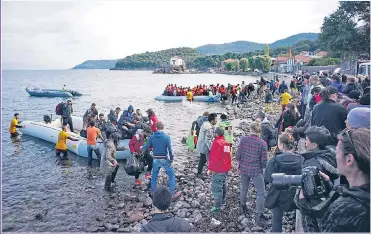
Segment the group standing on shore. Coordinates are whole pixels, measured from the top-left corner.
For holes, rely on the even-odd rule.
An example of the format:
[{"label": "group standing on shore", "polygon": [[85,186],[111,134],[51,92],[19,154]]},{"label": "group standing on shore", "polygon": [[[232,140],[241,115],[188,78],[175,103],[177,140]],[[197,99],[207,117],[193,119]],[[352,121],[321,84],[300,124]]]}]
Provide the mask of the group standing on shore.
[{"label": "group standing on shore", "polygon": [[[262,78],[255,84],[208,86],[200,85],[192,89],[169,85],[165,91],[166,95],[187,95],[191,91],[192,95],[229,94],[233,98],[239,94],[246,95],[255,90],[258,98],[265,92],[264,100],[269,106],[277,90],[280,96],[282,112],[274,127],[262,111],[257,113],[256,120],[249,127],[250,135],[242,137],[234,153],[232,152],[233,141],[226,115],[222,116],[222,124],[218,123],[217,114],[205,112],[195,123],[191,132],[197,136],[196,149],[200,155],[197,177],[211,176],[211,186],[214,199],[210,212],[216,215],[223,209],[228,207],[226,182],[234,160],[240,173],[240,214],[247,214],[246,203],[251,179],[257,191],[256,208],[256,224],[262,226],[266,223],[263,213],[264,207],[273,211],[272,232],[282,232],[282,214],[296,206],[301,210],[304,232],[370,232],[369,212],[370,182],[370,95],[369,81],[367,78],[360,83],[351,77],[340,80],[339,74],[333,74],[330,79],[326,73],[320,76],[306,74],[302,77],[293,79],[289,88],[284,81],[266,81]],[[119,141],[122,137],[131,139],[129,146],[133,156],[137,160],[147,153],[145,162],[152,173],[150,177],[150,193],[157,211],[148,225],[143,226],[142,231],[149,232],[167,231],[180,232],[191,231],[188,222],[169,213],[170,201],[180,196],[182,192],[176,192],[176,182],[173,166],[174,157],[170,136],[164,133],[164,123],[158,120],[152,109],[147,110],[148,117],[142,116],[139,110],[130,105],[119,118],[120,108],[111,111],[106,122],[103,115],[98,115],[95,104],[88,109],[83,120],[90,125],[86,129],[87,147],[89,155],[88,167],[92,167],[92,152],[96,154],[106,178],[105,189],[109,191],[119,168],[115,155],[116,150],[129,150],[119,146]],[[306,197],[306,193],[301,189],[297,191],[276,189],[273,185],[273,174],[301,175],[302,170],[311,167],[317,168],[327,191],[317,196]],[[72,102],[68,101],[62,108],[62,127],[56,146],[56,154],[66,153],[66,139],[75,140],[67,131],[67,123],[73,133],[72,112]],[[157,178],[161,167],[165,170],[169,180],[168,188],[157,186]],[[20,127],[16,112],[9,130],[13,138]],[[306,152],[302,153],[297,152],[297,144],[300,139],[305,139]],[[105,146],[104,152],[97,151],[97,137],[101,138]],[[324,205],[323,200],[327,202],[320,212],[316,212],[312,206]],[[276,146],[273,158],[269,159],[267,154]],[[269,187],[268,195],[265,196],[266,181]],[[135,174],[136,184],[141,183]],[[207,174],[203,173],[207,163]],[[352,108],[347,109],[350,104]]]}]

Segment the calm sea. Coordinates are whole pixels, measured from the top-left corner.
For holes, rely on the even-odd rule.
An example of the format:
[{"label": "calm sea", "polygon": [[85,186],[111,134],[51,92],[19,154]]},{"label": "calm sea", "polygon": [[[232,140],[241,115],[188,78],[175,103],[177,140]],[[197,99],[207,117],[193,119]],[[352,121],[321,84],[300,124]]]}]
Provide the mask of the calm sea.
[{"label": "calm sea", "polygon": [[[192,105],[180,103],[166,103],[155,101],[154,97],[161,94],[165,86],[169,83],[186,86],[193,86],[199,84],[233,83],[250,82],[257,79],[251,77],[210,74],[184,75],[161,75],[148,72],[126,71],[90,70],[55,70],[51,71],[3,71],[2,76],[2,182],[2,220],[3,230],[12,231],[42,232],[49,231],[57,232],[66,231],[84,231],[95,218],[96,214],[100,213],[104,203],[108,200],[103,190],[103,179],[87,179],[86,172],[87,160],[70,153],[71,165],[67,167],[61,166],[54,154],[54,145],[50,143],[28,136],[21,136],[19,141],[11,141],[8,131],[13,114],[17,112],[21,114],[20,120],[42,121],[44,114],[52,114],[55,120],[55,106],[66,98],[46,98],[30,97],[24,89],[28,86],[35,86],[41,88],[62,88],[64,84],[69,88],[82,92],[84,96],[72,98],[73,106],[75,115],[82,116],[92,103],[96,103],[99,111],[108,114],[110,109],[115,109],[118,105],[122,110],[127,109],[129,104],[144,111],[150,107],[154,110],[158,118],[165,123],[165,131],[171,135],[175,157],[174,167],[180,167],[184,159],[180,155],[184,155],[185,148],[181,143],[181,139],[188,134],[193,120],[207,110],[219,112],[224,111],[220,104],[194,103]],[[120,168],[117,177],[120,190],[131,189],[134,179],[126,176],[124,170]]]}]

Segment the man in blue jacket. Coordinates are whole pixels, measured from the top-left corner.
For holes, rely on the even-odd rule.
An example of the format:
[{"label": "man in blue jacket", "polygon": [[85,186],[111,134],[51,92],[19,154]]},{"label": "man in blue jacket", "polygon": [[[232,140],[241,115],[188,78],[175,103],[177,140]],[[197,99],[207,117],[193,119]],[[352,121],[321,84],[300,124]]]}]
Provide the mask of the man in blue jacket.
[{"label": "man in blue jacket", "polygon": [[168,177],[170,191],[173,199],[177,198],[181,193],[175,193],[175,178],[174,169],[170,166],[174,159],[171,144],[171,140],[169,136],[163,132],[164,128],[164,124],[160,121],[156,123],[157,131],[152,134],[149,138],[146,144],[142,148],[141,146],[142,151],[148,150],[152,146],[153,158],[152,176],[151,183],[151,191],[152,195],[155,192],[158,178],[158,174],[161,168],[164,168]]}]

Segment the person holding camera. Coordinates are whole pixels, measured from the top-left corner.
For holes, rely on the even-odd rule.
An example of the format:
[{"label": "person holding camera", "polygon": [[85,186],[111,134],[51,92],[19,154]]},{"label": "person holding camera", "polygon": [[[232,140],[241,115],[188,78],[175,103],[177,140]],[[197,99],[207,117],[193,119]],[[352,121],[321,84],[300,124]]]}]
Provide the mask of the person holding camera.
[{"label": "person holding camera", "polygon": [[265,185],[263,175],[267,162],[267,144],[264,140],[260,139],[261,130],[260,123],[255,122],[250,125],[250,131],[251,135],[242,137],[238,146],[236,154],[237,166],[240,172],[241,180],[240,203],[241,213],[245,214],[248,212],[246,203],[247,199],[247,194],[251,179],[257,191],[256,208],[257,209],[256,216],[256,222],[259,226],[263,226],[265,224],[265,220],[263,215],[264,205],[264,201]]},{"label": "person holding camera", "polygon": [[[287,133],[282,133],[279,138],[277,145],[281,152],[279,154],[275,155],[273,159],[269,160],[267,167],[264,174],[264,177],[267,182],[272,183],[272,173],[284,173],[287,175],[301,175],[302,164],[304,159],[300,155],[293,153],[294,148],[294,140],[293,136]],[[286,211],[292,210],[294,206],[294,200],[295,190],[289,190],[283,191],[278,190],[273,186],[271,186],[268,191],[267,196],[265,200],[265,207],[272,210],[273,215],[272,220],[272,232],[282,232],[282,222],[283,212]]]},{"label": "person holding camera", "polygon": [[336,149],[336,160],[340,174],[345,176],[350,185],[340,185],[333,187],[330,176],[323,172],[319,172],[329,192],[329,197],[316,207],[309,203],[303,190],[300,190],[299,194],[295,196],[295,201],[301,211],[312,212],[320,217],[322,224],[319,229],[319,232],[370,232],[370,129],[365,128],[345,129],[338,135],[338,143]]},{"label": "person holding camera", "polygon": [[[313,166],[319,170],[330,176],[329,177],[332,182],[339,177],[337,171],[336,156],[336,152],[328,146],[331,139],[331,134],[326,128],[322,127],[313,126],[308,128],[305,132],[306,140],[305,144],[307,152],[302,153],[304,160],[302,168]],[[307,213],[302,213],[302,219],[304,232],[319,232],[320,222],[317,218]],[[321,201],[321,197],[314,197],[307,200],[313,204],[319,204]]]}]

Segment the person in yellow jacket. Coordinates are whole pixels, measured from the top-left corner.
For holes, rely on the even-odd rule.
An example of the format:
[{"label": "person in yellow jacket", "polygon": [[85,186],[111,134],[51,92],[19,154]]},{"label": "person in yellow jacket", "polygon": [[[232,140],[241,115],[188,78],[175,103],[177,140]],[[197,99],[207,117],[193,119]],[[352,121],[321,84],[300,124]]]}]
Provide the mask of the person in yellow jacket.
[{"label": "person in yellow jacket", "polygon": [[67,125],[63,125],[61,130],[58,135],[58,140],[55,147],[56,151],[56,156],[59,157],[60,157],[61,153],[63,154],[62,160],[66,160],[68,159],[67,154],[67,139],[68,139],[72,141],[78,141],[78,139],[72,138],[67,132]]},{"label": "person in yellow jacket", "polygon": [[18,125],[22,122],[18,120],[19,118],[19,113],[15,113],[14,116],[14,117],[11,121],[10,127],[9,130],[10,133],[12,138],[16,137],[20,134],[17,132],[17,128],[24,128],[25,126]]},{"label": "person in yellow jacket", "polygon": [[193,94],[191,90],[190,89],[187,93],[187,101],[192,102],[193,100]]}]

